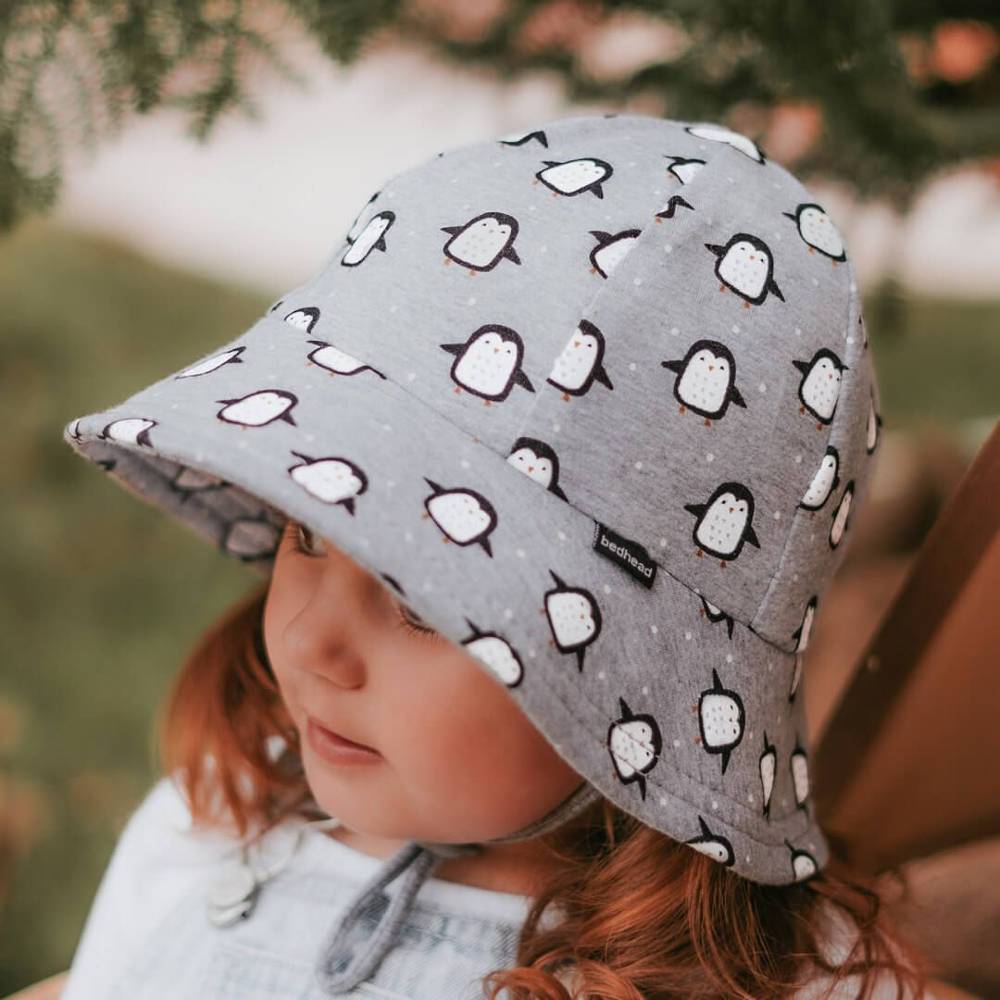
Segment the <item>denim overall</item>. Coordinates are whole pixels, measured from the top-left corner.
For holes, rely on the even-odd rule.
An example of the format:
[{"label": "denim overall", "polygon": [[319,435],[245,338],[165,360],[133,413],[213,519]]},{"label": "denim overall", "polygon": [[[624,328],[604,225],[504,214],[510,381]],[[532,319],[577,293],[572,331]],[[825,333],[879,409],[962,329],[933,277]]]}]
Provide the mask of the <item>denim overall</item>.
[{"label": "denim overall", "polygon": [[[163,778],[136,812],[120,838],[95,902],[73,963],[65,995],[68,1000],[250,1000],[284,998],[323,1000],[329,996],[397,998],[401,1000],[477,1000],[486,994],[478,982],[485,973],[514,965],[519,931],[532,901],[528,896],[487,890],[428,876],[395,929],[392,944],[370,977],[344,992],[329,992],[317,976],[317,965],[331,934],[365,882],[380,871],[386,862],[359,852],[316,829],[306,829],[288,863],[261,886],[249,917],[226,926],[214,926],[207,916],[207,888],[234,852],[236,841],[215,832],[198,835],[170,826],[170,808],[180,817],[175,791]],[[350,942],[368,940],[400,886],[398,879],[371,897],[351,926]],[[291,839],[288,826],[270,831],[260,843],[277,855]],[[100,982],[110,963],[111,987]],[[109,937],[123,936],[119,946]]]}]

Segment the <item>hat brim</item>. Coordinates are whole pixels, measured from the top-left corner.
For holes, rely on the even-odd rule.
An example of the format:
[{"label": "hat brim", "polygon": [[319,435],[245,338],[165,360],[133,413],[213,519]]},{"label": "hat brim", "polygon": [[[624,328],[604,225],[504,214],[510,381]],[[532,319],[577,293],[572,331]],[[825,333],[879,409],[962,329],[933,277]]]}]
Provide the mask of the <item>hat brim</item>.
[{"label": "hat brim", "polygon": [[[80,455],[100,465],[123,486],[174,516],[224,551],[268,577],[284,519],[290,515],[333,543],[382,579],[431,626],[461,647],[510,694],[568,763],[623,810],[757,882],[782,885],[808,878],[826,865],[829,849],[809,798],[797,803],[790,757],[806,734],[802,681],[791,699],[796,654],[780,650],[739,622],[708,615],[700,596],[660,567],[648,588],[594,548],[595,520],[442,416],[402,385],[369,368],[338,375],[309,358],[314,349],[304,331],[268,313],[237,338],[108,409],[77,418],[64,426],[64,438]],[[279,376],[269,366],[277,345],[301,342],[302,365],[292,371],[283,350]],[[713,726],[733,725],[738,711],[739,736],[723,747]],[[590,621],[552,623],[562,615],[595,609]],[[774,775],[767,810],[763,800],[766,771]],[[354,495],[337,494],[346,482]],[[772,673],[766,684],[749,680]]]}]

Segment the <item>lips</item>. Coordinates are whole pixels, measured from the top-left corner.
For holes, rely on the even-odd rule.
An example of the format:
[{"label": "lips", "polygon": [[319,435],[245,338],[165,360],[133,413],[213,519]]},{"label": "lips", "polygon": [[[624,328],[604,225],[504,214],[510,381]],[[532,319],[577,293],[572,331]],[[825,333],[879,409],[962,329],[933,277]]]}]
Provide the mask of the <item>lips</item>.
[{"label": "lips", "polygon": [[341,743],[346,747],[352,747],[372,753],[379,753],[376,749],[370,746],[352,740],[307,714],[307,719],[312,725],[317,727],[334,739]]}]

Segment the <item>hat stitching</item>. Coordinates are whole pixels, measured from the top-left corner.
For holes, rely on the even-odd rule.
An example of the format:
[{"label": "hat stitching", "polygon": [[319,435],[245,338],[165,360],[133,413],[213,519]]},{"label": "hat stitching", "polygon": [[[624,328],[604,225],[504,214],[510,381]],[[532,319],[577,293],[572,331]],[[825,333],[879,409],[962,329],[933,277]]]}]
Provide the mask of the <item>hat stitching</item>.
[{"label": "hat stitching", "polygon": [[[784,543],[773,573],[769,580],[762,597],[750,620],[751,627],[761,616],[773,593],[780,584],[780,578],[788,558],[795,527],[808,511],[801,507],[796,506],[789,520],[789,526]],[[848,310],[844,328],[845,336],[849,335],[855,310],[860,315],[860,294],[856,291],[850,291],[848,297]],[[847,366],[852,378],[858,379],[861,375],[857,363],[862,356],[863,347],[859,338],[855,339],[853,352],[845,352],[845,359],[849,356],[852,364]],[[835,412],[823,444],[824,454],[834,436],[834,432],[842,427],[846,418],[846,407],[840,406],[840,420]],[[857,287],[852,258],[848,257],[846,262],[850,287]],[[789,653],[794,650],[793,644],[787,647],[771,642],[778,648]],[[838,392],[838,405],[844,394],[844,384]],[[864,458],[859,463],[859,468],[865,466]]]}]

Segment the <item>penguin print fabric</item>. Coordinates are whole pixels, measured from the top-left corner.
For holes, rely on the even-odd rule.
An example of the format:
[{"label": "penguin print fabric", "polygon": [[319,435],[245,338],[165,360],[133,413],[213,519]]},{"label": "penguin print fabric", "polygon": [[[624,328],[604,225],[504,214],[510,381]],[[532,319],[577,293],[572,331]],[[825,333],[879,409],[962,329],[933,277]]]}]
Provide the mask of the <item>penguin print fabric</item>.
[{"label": "penguin print fabric", "polygon": [[755,141],[718,124],[626,115],[568,117],[446,151],[383,182],[346,226],[317,274],[279,297],[249,329],[115,406],[70,420],[63,437],[81,455],[258,573],[269,575],[283,520],[294,516],[357,560],[506,689],[545,736],[590,783],[624,810],[751,880],[778,885],[807,878],[825,865],[829,848],[813,812],[803,700],[804,662],[814,618],[845,551],[879,451],[881,410],[850,254],[822,204]]}]

